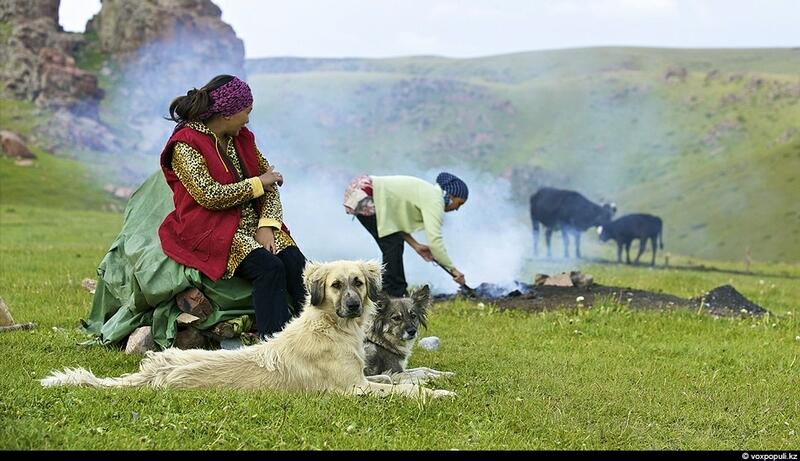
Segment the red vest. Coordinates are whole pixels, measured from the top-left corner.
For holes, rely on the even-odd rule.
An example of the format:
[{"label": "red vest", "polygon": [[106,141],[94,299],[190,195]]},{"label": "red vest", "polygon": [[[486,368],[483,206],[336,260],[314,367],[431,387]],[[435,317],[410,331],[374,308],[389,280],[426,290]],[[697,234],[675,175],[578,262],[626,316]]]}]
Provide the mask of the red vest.
[{"label": "red vest", "polygon": [[[189,127],[182,127],[173,133],[161,154],[161,166],[167,182],[172,190],[175,209],[165,218],[158,231],[164,253],[177,262],[196,269],[214,281],[220,279],[225,273],[233,237],[240,222],[241,214],[239,205],[221,210],[210,210],[198,204],[180,181],[171,166],[173,148],[174,142],[184,142],[202,154],[212,178],[221,184],[228,184],[259,175],[259,167],[253,133],[245,127],[240,130],[239,135],[234,138],[234,144],[244,170],[244,177],[240,179],[232,164],[226,165],[217,153],[213,136],[199,132]],[[259,203],[256,209],[261,210],[261,199],[257,199]],[[226,152],[220,151],[224,157]]]}]

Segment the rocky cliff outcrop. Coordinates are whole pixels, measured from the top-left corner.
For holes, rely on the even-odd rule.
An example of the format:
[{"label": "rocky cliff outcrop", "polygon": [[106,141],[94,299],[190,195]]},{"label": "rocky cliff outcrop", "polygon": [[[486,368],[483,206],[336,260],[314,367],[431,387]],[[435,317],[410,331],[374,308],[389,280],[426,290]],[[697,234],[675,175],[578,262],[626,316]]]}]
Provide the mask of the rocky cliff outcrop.
[{"label": "rocky cliff outcrop", "polygon": [[[85,34],[64,32],[58,21],[59,0],[0,0],[0,37],[5,43],[0,49],[0,91],[7,97],[34,101],[38,107],[55,112],[49,124],[38,131],[43,135],[40,144],[49,149],[80,147],[112,152],[121,148],[155,154],[172,126],[159,117],[166,114],[171,99],[192,88],[201,86],[217,74],[244,75],[244,46],[231,26],[221,21],[221,10],[209,0],[103,0],[100,12],[88,22]],[[102,72],[109,83],[106,95],[98,86],[98,76],[76,66],[76,57],[87,49],[106,60]],[[115,120],[115,131],[131,133],[126,139],[120,139],[101,123],[100,119]],[[105,97],[112,113],[102,116],[98,113],[99,101]]]},{"label": "rocky cliff outcrop", "polygon": [[237,38],[232,27],[221,20],[221,10],[209,0],[155,0],[133,2],[129,0],[103,0],[101,11],[88,22],[86,31],[97,35],[101,49],[123,61],[134,59],[159,58],[148,53],[146,48],[155,44],[166,46],[174,44],[179,45],[183,55],[202,60],[214,61],[231,68],[231,72],[240,72],[244,64],[244,46],[242,41]]},{"label": "rocky cliff outcrop", "polygon": [[218,74],[244,75],[244,44],[236,35],[232,27],[221,20],[221,10],[209,0],[151,0],[147,1],[103,0],[101,11],[87,23],[87,36],[96,37],[96,44],[102,52],[110,56],[115,65],[113,94],[109,95],[111,110],[124,107],[126,128],[132,133],[132,148],[137,152],[158,153],[173,125],[164,121],[161,116],[167,115],[170,102],[177,96],[185,94],[189,89],[201,86]]},{"label": "rocky cliff outcrop", "polygon": [[90,116],[96,115],[97,102],[102,98],[103,92],[99,89],[96,76],[77,67],[73,56],[83,42],[82,34],[65,33],[58,23],[59,0],[0,0],[0,19],[9,30],[6,43],[0,50],[0,82],[5,93],[15,98],[33,100],[38,106],[54,109],[69,109]]}]

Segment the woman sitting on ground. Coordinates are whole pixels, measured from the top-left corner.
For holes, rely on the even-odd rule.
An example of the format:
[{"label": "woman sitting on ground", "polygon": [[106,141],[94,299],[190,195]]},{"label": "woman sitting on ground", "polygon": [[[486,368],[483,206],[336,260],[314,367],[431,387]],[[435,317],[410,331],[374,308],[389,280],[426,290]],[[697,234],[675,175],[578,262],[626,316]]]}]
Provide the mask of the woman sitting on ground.
[{"label": "woman sitting on ground", "polygon": [[[258,334],[263,337],[280,331],[293,313],[298,314],[305,297],[302,275],[305,259],[282,222],[282,209],[278,187],[283,184],[283,176],[269,165],[257,147],[253,133],[246,128],[253,105],[252,93],[247,83],[231,75],[219,75],[201,88],[188,91],[186,95],[175,98],[169,107],[170,117],[177,125],[161,154],[162,171],[172,192],[175,209],[165,218],[158,231],[164,253],[176,262],[196,269],[212,280],[237,276],[252,282],[252,301]],[[287,289],[292,301],[291,309],[287,300]]]}]

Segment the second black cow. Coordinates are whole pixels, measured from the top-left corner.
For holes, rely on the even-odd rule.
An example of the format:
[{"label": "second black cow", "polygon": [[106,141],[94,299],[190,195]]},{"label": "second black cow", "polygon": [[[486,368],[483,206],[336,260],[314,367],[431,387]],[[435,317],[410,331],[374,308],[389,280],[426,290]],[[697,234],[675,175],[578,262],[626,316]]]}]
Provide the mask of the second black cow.
[{"label": "second black cow", "polygon": [[652,240],[653,257],[652,257],[651,266],[655,265],[657,239],[660,241],[660,248],[663,249],[663,244],[662,221],[659,217],[647,214],[629,214],[611,222],[604,226],[598,227],[599,239],[604,242],[610,239],[615,240],[618,246],[618,262],[621,262],[622,247],[625,246],[626,254],[626,263],[631,264],[629,251],[633,240],[640,239],[640,245],[639,252],[635,259],[637,265],[641,256],[645,250],[647,241]]},{"label": "second black cow", "polygon": [[608,223],[617,209],[613,204],[598,205],[592,202],[576,191],[545,187],[538,190],[530,199],[530,214],[532,222],[533,232],[534,255],[538,255],[538,239],[540,222],[545,228],[545,238],[547,246],[547,256],[551,257],[551,234],[554,229],[561,229],[564,244],[564,257],[569,258],[568,244],[570,234],[574,236],[576,257],[580,259],[580,234],[592,226],[598,226]]}]

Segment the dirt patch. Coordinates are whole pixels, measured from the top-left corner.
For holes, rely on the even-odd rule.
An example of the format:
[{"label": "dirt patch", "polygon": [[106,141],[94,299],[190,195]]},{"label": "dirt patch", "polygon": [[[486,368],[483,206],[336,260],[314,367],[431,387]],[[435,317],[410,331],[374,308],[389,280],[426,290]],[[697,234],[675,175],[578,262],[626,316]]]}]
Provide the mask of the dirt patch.
[{"label": "dirt patch", "polygon": [[769,312],[746,298],[733,287],[726,284],[712,290],[700,297],[692,298],[692,301],[696,303],[703,303],[704,308],[717,315],[724,315],[725,312],[732,311],[738,311],[739,313],[753,315],[762,315]]},{"label": "dirt patch", "polygon": [[[577,307],[590,307],[599,301],[611,301],[618,305],[627,306],[633,309],[652,309],[665,310],[679,308],[697,310],[701,309],[716,316],[764,315],[768,311],[753,303],[728,284],[714,289],[700,297],[688,299],[661,292],[655,292],[624,287],[606,286],[596,284],[586,287],[534,286],[516,282],[516,287],[501,294],[487,295],[490,291],[481,291],[481,287],[492,286],[488,284],[482,284],[475,288],[478,296],[466,298],[475,302],[491,303],[501,309],[517,309],[532,312],[538,312]],[[449,295],[434,295],[434,302],[441,302],[465,296],[460,293]]]}]

